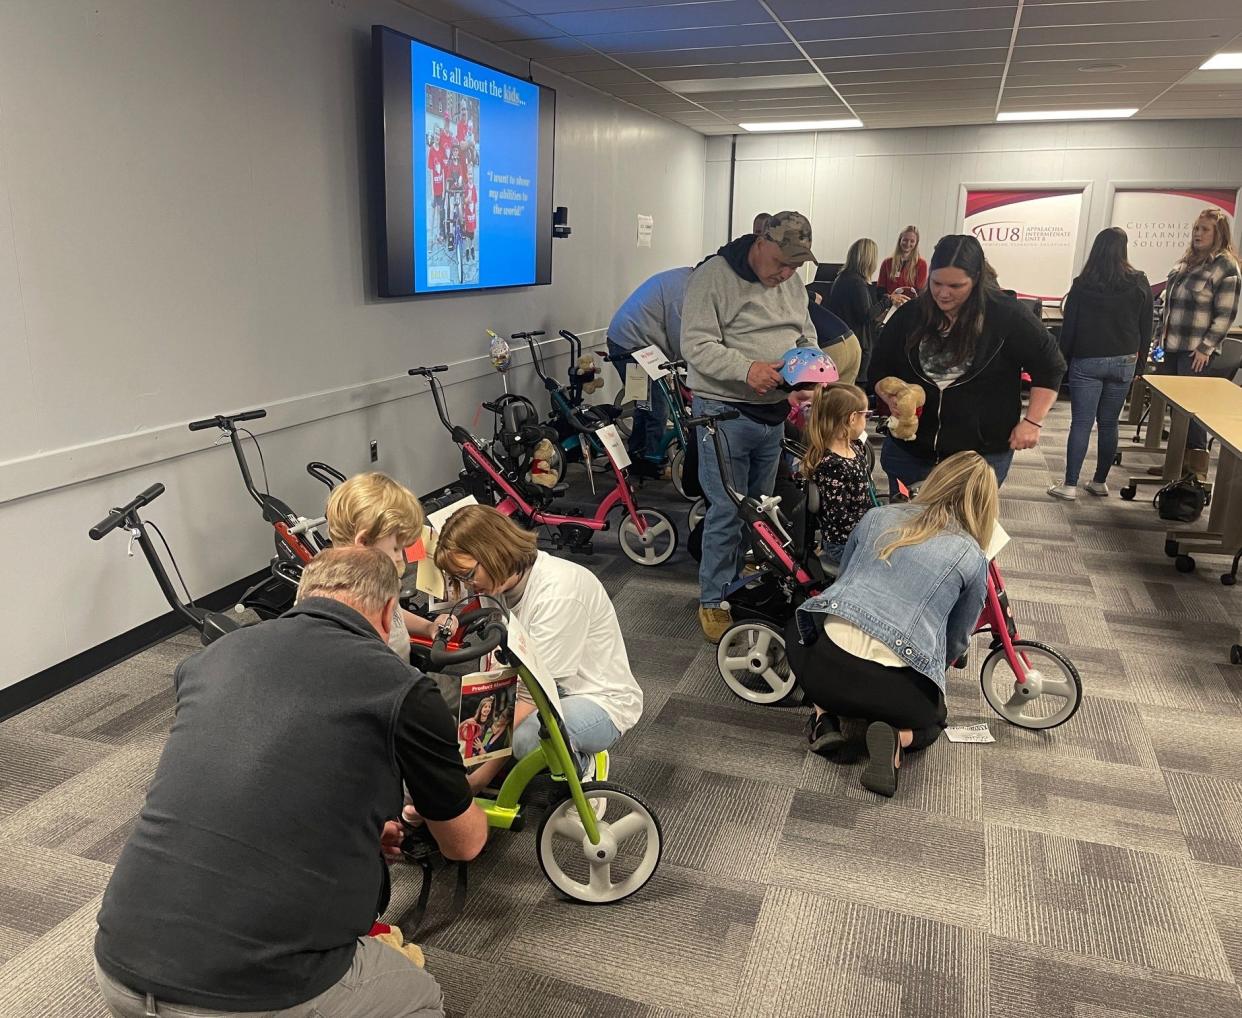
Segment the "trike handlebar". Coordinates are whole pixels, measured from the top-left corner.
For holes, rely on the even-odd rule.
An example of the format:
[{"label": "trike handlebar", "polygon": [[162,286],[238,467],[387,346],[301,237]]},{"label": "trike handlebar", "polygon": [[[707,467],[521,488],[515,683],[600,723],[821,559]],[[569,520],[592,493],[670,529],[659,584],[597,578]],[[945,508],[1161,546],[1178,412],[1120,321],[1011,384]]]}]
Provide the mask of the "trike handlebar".
[{"label": "trike handlebar", "polygon": [[447,647],[447,638],[442,634],[435,639],[429,653],[429,663],[432,668],[441,669],[447,666],[464,663],[483,657],[500,647],[506,637],[506,628],[502,621],[492,620],[485,624],[477,640],[462,643],[459,649],[450,651]]},{"label": "trike handlebar", "polygon": [[685,423],[687,427],[692,428],[709,425],[713,425],[719,422],[723,421],[736,419],[740,416],[740,412],[736,410],[725,410],[715,414],[708,414],[697,417],[688,418]]},{"label": "trike handlebar", "polygon": [[143,491],[123,507],[113,508],[107,516],[88,531],[88,536],[93,540],[98,541],[122,524],[130,515],[164,493],[166,489],[162,483],[157,482]]},{"label": "trike handlebar", "polygon": [[231,432],[238,422],[260,419],[266,417],[266,409],[257,409],[232,415],[217,415],[211,418],[190,422],[187,429],[193,431],[206,430],[214,427],[226,432]]}]

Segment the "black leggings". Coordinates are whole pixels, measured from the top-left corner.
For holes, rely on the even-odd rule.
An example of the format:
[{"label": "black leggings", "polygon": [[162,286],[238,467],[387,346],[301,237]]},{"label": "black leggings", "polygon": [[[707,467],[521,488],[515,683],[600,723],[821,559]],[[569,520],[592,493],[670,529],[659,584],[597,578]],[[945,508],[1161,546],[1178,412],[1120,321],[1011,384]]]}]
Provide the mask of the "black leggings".
[{"label": "black leggings", "polygon": [[914,735],[910,750],[922,749],[935,742],[944,726],[947,712],[942,691],[928,678],[910,667],[895,668],[858,658],[840,649],[822,631],[819,615],[815,615],[818,638],[809,646],[800,645],[796,619],[786,628],[787,654],[792,669],[807,698],[822,710],[838,717],[880,721],[899,729],[911,729]]}]

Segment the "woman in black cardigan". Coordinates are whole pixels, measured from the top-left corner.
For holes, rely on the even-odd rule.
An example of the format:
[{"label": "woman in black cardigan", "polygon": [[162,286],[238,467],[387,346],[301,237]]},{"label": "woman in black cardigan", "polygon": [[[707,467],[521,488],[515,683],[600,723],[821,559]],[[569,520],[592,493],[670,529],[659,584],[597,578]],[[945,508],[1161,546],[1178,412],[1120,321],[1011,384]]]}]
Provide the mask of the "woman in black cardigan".
[{"label": "woman in black cardigan", "polygon": [[[932,254],[928,288],[894,314],[885,327],[874,352],[871,374],[877,381],[891,376],[924,389],[925,402],[915,435],[910,441],[886,438],[880,460],[895,493],[898,479],[909,486],[922,482],[937,462],[966,449],[980,453],[994,468],[999,484],[1004,482],[1015,451],[1036,446],[1044,418],[1055,401],[1065,365],[1054,339],[1030,310],[1002,291],[977,239],[969,234],[942,237]],[[1032,376],[1029,406],[1022,408],[1021,373],[1025,370]]]},{"label": "woman in black cardigan", "polygon": [[874,240],[862,237],[849,247],[844,265],[834,281],[826,305],[829,310],[847,324],[857,338],[862,349],[862,356],[855,384],[867,391],[871,392],[869,363],[881,320],[890,306],[904,304],[908,298],[903,295],[880,295],[871,280],[878,263],[878,249]]}]

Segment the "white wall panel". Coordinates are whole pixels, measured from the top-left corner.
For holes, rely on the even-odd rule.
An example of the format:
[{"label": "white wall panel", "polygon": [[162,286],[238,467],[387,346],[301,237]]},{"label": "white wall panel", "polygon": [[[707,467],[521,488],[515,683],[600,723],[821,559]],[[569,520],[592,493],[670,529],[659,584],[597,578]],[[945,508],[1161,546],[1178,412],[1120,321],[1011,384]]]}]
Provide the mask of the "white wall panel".
[{"label": "white wall panel", "polygon": [[[350,471],[365,468],[368,439],[380,440],[380,466],[424,491],[456,475],[457,454],[436,420],[424,386],[404,377],[406,367],[425,362],[461,362],[450,396],[464,424],[501,384],[485,365],[485,329],[569,328],[598,343],[615,308],[640,281],[658,270],[699,260],[704,240],[705,138],[535,67],[535,77],[558,90],[554,203],[569,206],[573,236],[554,245],[553,286],[380,302],[374,294],[365,189],[365,105],[371,25],[379,22],[443,46],[452,42],[449,28],[391,0],[311,4],[296,0],[135,3],[130,0],[29,0],[0,4],[0,476],[0,530],[27,538],[8,542],[0,687],[116,635],[164,610],[155,586],[139,559],[125,559],[122,539],[91,545],[84,531],[111,506],[158,479],[170,490],[151,510],[174,541],[185,577],[200,594],[261,567],[270,551],[269,532],[246,497],[230,455],[183,428],[188,419],[258,405],[273,407],[264,443],[273,490],[307,512],[322,506],[324,492],[302,470],[307,459],[321,458]],[[525,75],[527,62],[462,34],[462,53]],[[638,213],[655,217],[653,247],[636,247]],[[537,391],[526,367],[510,379],[519,391]],[[727,176],[713,186],[727,196]]]},{"label": "white wall panel", "polygon": [[[823,133],[814,136],[812,194],[803,209],[812,216],[817,254],[826,261],[840,261],[852,240],[870,235],[886,253],[900,229],[911,222],[919,226],[926,251],[938,237],[958,229],[959,188],[962,183],[1044,183],[1060,181],[1092,182],[1087,217],[1089,238],[1107,223],[1108,182],[1130,180],[1217,183],[1242,182],[1242,120],[1171,121],[1146,121],[1093,124],[990,125]],[[739,139],[734,208],[735,213],[799,196],[787,186],[791,176],[800,176],[804,159],[781,155],[780,136]],[[786,135],[795,151],[801,152],[806,135]],[[706,219],[714,217],[709,204]]]}]

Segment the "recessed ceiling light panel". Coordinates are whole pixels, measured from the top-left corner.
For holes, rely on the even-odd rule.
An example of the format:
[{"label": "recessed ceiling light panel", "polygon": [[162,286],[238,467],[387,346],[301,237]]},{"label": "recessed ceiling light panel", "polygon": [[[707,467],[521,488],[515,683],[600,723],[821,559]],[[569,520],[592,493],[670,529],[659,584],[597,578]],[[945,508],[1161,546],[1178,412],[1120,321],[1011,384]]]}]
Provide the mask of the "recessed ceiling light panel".
[{"label": "recessed ceiling light panel", "polygon": [[864,126],[860,119],[834,119],[827,120],[790,121],[755,123],[744,123],[738,124],[741,128],[749,132],[789,132],[831,130],[860,128]]},{"label": "recessed ceiling light panel", "polygon": [[996,118],[998,122],[1066,121],[1071,120],[1101,120],[1124,119],[1131,117],[1137,112],[1137,108],[1126,108],[1122,109],[1088,109],[1053,111],[1019,111],[998,113]]},{"label": "recessed ceiling light panel", "polygon": [[1235,70],[1242,69],[1242,52],[1223,52],[1215,55],[1200,65],[1200,70]]}]

